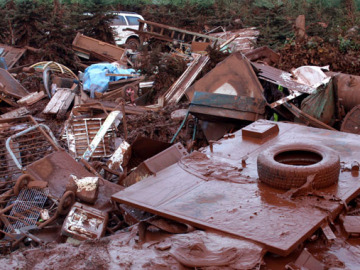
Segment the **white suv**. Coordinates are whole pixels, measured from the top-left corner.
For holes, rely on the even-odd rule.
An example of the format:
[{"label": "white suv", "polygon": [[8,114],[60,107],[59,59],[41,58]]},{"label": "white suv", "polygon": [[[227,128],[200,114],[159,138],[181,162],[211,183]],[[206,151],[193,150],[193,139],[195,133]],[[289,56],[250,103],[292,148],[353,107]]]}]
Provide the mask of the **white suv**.
[{"label": "white suv", "polygon": [[111,26],[114,31],[115,36],[114,36],[116,44],[119,45],[127,44],[131,48],[137,48],[140,43],[139,36],[131,31],[124,31],[125,28],[131,28],[137,30],[139,29],[139,19],[144,20],[142,16],[136,13],[132,12],[125,12],[119,11],[121,12],[110,12],[117,16],[111,21]]}]

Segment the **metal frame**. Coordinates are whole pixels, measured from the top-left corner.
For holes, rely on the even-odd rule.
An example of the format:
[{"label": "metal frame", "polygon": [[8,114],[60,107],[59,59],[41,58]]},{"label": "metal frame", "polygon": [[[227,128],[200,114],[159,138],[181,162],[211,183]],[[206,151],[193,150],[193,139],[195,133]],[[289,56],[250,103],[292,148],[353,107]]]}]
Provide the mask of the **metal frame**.
[{"label": "metal frame", "polygon": [[[103,124],[104,120],[103,118],[80,118],[78,119],[74,118],[66,129],[65,135],[66,137],[69,150],[74,153],[74,158],[81,158],[84,153],[94,137]],[[115,132],[114,128],[110,128],[102,139],[98,146],[95,150],[96,150],[92,157],[94,158],[107,157],[111,156],[112,152],[108,149],[107,145],[107,141],[110,142],[115,136]],[[84,143],[83,151],[80,151],[83,149],[79,149],[81,141],[86,142],[86,146]],[[97,129],[91,128],[90,125],[98,125]],[[95,152],[100,151],[100,148],[104,152],[100,155]],[[81,128],[83,130],[78,130]],[[72,140],[72,136],[73,138],[73,143]]]},{"label": "metal frame", "polygon": [[48,197],[49,191],[48,189],[43,190],[39,189],[22,189],[20,193],[14,202],[9,201],[8,205],[14,205],[11,210],[9,215],[5,216],[8,220],[11,219],[16,221],[13,223],[9,221],[5,226],[4,231],[8,233],[13,233],[18,234],[20,229],[25,226],[36,225],[37,221],[40,216],[42,210]]},{"label": "metal frame", "polygon": [[[20,170],[23,170],[23,166],[20,163],[18,159],[11,148],[10,143],[13,139],[17,138],[31,131],[39,128],[43,134],[47,139],[52,139],[48,141],[50,142],[50,143],[57,151],[59,148],[59,146],[55,137],[49,127],[43,124],[38,124],[35,126],[33,126],[13,135],[6,140],[6,148],[16,165]],[[45,133],[44,132],[41,128],[45,128],[46,130],[50,135],[50,137]]]},{"label": "metal frame", "polygon": [[[22,170],[18,166],[11,155],[6,146],[6,142],[8,138],[30,127],[39,125],[32,116],[26,116],[22,117],[5,119],[0,119],[0,196],[0,204],[2,205],[7,202],[11,196],[10,192],[18,177],[22,174]],[[26,139],[21,142],[17,137],[15,140],[15,144],[9,143],[10,147],[13,151],[12,151],[15,156],[23,158],[22,167],[27,166],[40,159],[46,154],[59,150],[58,146],[53,136],[47,134],[47,128],[42,128],[40,127],[30,133]]]}]

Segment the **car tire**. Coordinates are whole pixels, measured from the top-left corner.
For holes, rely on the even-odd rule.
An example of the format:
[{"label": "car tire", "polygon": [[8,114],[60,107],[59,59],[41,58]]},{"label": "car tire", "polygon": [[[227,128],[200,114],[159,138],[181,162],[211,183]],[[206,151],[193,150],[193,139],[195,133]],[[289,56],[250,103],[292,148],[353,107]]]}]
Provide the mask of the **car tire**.
[{"label": "car tire", "polygon": [[140,43],[139,39],[135,38],[128,38],[126,41],[126,43],[129,49],[136,50],[139,48],[140,44]]},{"label": "car tire", "polygon": [[258,155],[257,162],[257,168],[259,179],[262,182],[272,187],[286,190],[300,187],[306,183],[308,175],[316,175],[312,183],[312,187],[316,189],[324,188],[335,184],[338,180],[340,169],[340,159],[337,153],[327,147],[319,145],[311,145],[303,143],[294,143],[290,144],[281,144],[270,147]]}]

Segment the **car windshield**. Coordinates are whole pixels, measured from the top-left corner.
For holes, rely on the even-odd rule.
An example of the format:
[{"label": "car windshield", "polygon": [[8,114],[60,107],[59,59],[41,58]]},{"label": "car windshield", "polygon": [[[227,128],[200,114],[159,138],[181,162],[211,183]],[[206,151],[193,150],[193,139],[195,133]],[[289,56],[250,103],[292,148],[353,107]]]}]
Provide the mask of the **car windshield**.
[{"label": "car windshield", "polygon": [[140,19],[140,18],[133,16],[126,16],[127,19],[129,23],[129,25],[139,25],[138,19]]}]

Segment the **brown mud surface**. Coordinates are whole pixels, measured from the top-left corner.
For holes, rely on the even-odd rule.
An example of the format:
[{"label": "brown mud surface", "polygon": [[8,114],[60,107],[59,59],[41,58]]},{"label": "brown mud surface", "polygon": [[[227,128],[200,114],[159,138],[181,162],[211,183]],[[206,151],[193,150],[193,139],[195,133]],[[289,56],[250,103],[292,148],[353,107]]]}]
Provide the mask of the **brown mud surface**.
[{"label": "brown mud surface", "polygon": [[[171,235],[159,232],[148,232],[148,241],[142,244],[136,243],[134,237],[137,229],[134,227],[132,232],[121,233],[95,241],[85,241],[78,245],[68,244],[49,244],[44,247],[25,250],[16,252],[0,259],[0,269],[111,269],[192,269],[190,260],[190,256],[187,252],[191,253],[195,252],[195,256],[202,256],[207,257],[211,253],[212,259],[203,261],[194,259],[195,265],[202,266],[202,269],[214,269],[213,267],[219,265],[219,258],[222,258],[222,265],[234,269],[251,269],[260,263],[263,252],[262,248],[256,245],[238,239],[225,237],[212,233],[205,233],[201,231],[196,231],[186,234]],[[183,257],[183,263],[189,265],[189,267],[182,265],[176,258]]]}]

